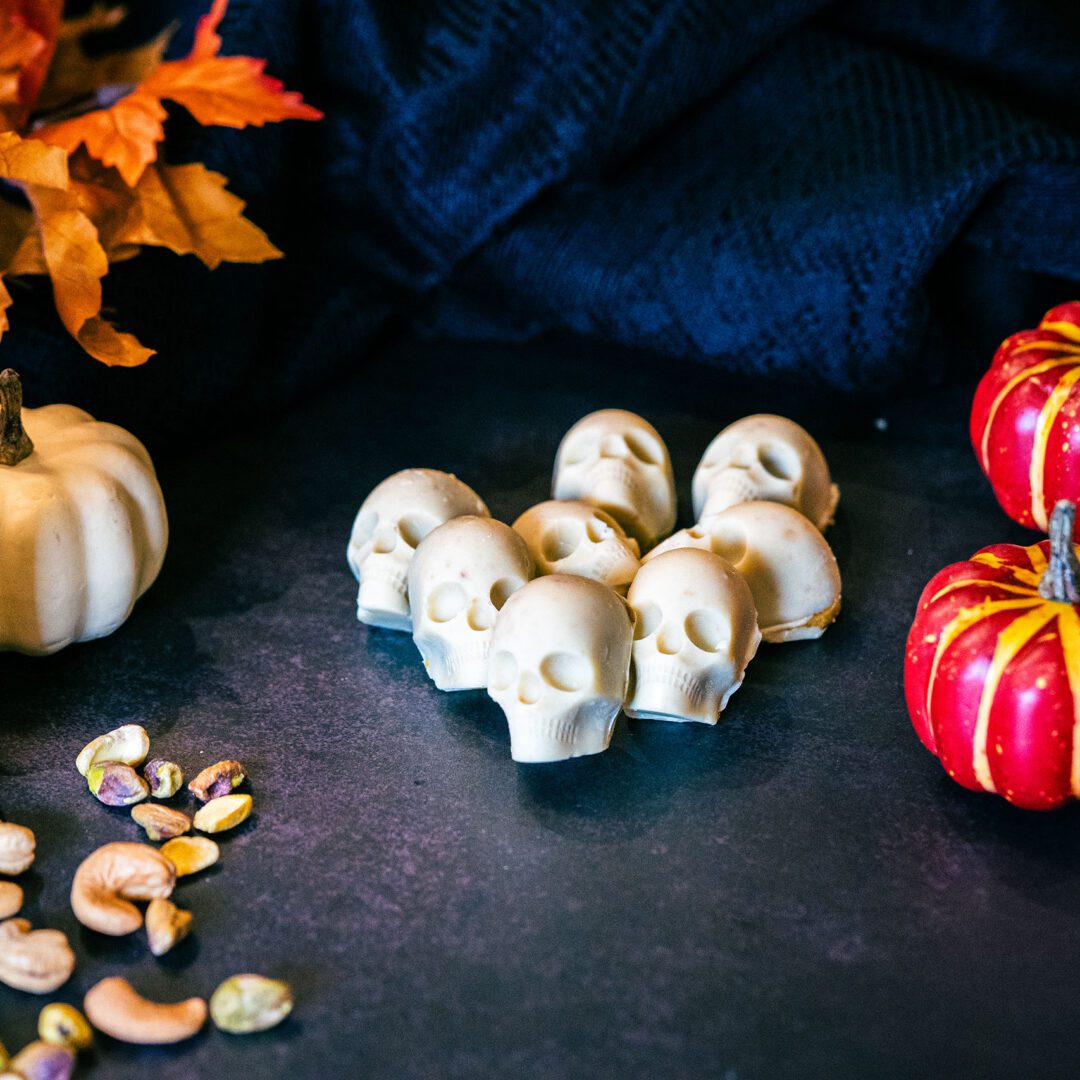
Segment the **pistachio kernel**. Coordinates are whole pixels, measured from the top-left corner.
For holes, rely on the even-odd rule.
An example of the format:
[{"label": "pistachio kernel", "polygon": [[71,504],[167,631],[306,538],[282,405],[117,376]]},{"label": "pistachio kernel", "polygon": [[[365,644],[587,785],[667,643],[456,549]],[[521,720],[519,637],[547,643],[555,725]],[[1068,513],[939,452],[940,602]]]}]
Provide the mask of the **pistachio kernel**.
[{"label": "pistachio kernel", "polygon": [[167,840],[188,833],[191,827],[191,819],[184,812],[155,804],[145,802],[131,807],[131,815],[134,821],[144,829],[149,839],[153,841]]},{"label": "pistachio kernel", "polygon": [[169,951],[189,934],[193,919],[192,912],[179,908],[169,900],[164,898],[154,898],[146,910],[145,921],[150,951],[155,956],[160,957]]},{"label": "pistachio kernel", "polygon": [[177,878],[187,876],[212,866],[218,861],[220,850],[215,842],[205,837],[189,836],[182,836],[168,841],[158,850],[174,866]]},{"label": "pistachio kernel", "polygon": [[248,794],[231,794],[212,799],[196,812],[193,822],[195,828],[206,833],[218,833],[235,827],[247,819],[252,811],[252,797]]},{"label": "pistachio kernel", "polygon": [[36,1041],[27,1045],[10,1060],[8,1068],[25,1080],[70,1080],[75,1066],[75,1052],[70,1047],[41,1041]]},{"label": "pistachio kernel", "polygon": [[202,770],[188,785],[189,789],[200,801],[205,802],[229,794],[245,780],[245,773],[242,764],[235,760],[222,760]]},{"label": "pistachio kernel", "polygon": [[225,980],[214,992],[209,1001],[210,1014],[214,1023],[220,1030],[234,1034],[243,1034],[267,1030],[279,1024],[291,1011],[293,1004],[293,993],[288,983],[254,974],[240,974]]},{"label": "pistachio kernel", "polygon": [[176,763],[163,759],[154,759],[145,766],[143,771],[150,788],[150,793],[154,798],[165,799],[172,797],[181,788],[183,781],[183,774],[181,769]]},{"label": "pistachio kernel", "polygon": [[87,778],[89,789],[99,801],[108,806],[127,806],[146,799],[150,788],[131,766],[115,762],[106,762],[91,767],[87,773]]},{"label": "pistachio kernel", "polygon": [[38,1033],[41,1040],[47,1043],[66,1046],[76,1051],[89,1049],[93,1042],[92,1030],[88,1022],[79,1010],[66,1003],[54,1002],[47,1005],[41,1010],[38,1020]]}]

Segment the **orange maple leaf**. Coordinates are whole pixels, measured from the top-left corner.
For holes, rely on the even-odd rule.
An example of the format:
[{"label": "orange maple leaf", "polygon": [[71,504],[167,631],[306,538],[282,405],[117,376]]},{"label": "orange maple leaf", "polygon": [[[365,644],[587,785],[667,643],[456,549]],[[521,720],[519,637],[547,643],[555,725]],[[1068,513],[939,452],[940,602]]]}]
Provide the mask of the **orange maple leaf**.
[{"label": "orange maple leaf", "polygon": [[165,135],[161,123],[166,114],[160,102],[165,98],[184,106],[200,124],[240,128],[288,119],[320,119],[323,113],[306,104],[298,93],[285,91],[281,82],[265,74],[264,60],[243,56],[218,56],[221,40],[217,30],[227,6],[227,0],[215,0],[210,12],[199,20],[192,49],[187,58],[160,63],[134,92],[107,108],[41,127],[35,134],[39,139],[72,152],[80,145],[104,164],[115,166],[129,187],[136,184],[149,164],[157,160],[157,145]]}]

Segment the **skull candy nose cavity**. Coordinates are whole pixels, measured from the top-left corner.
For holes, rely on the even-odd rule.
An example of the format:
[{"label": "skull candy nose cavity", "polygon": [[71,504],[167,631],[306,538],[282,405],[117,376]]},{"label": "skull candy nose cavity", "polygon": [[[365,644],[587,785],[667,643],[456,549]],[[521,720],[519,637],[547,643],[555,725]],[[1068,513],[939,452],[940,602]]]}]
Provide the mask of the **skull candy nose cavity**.
[{"label": "skull candy nose cavity", "polygon": [[675,655],[680,652],[685,642],[682,631],[674,624],[668,623],[663,626],[658,635],[656,645],[658,652],[667,655]]},{"label": "skull candy nose cavity", "polygon": [[526,672],[520,679],[518,687],[518,700],[523,704],[529,705],[536,703],[539,699],[541,691],[541,684],[539,679],[533,672]]},{"label": "skull candy nose cavity", "polygon": [[397,545],[398,537],[397,533],[393,526],[385,526],[380,528],[375,532],[374,539],[374,553],[387,554],[393,551]]},{"label": "skull candy nose cavity", "polygon": [[585,527],[586,534],[591,542],[598,543],[611,538],[615,535],[613,529],[598,518],[594,518],[588,522]]},{"label": "skull candy nose cavity", "polygon": [[479,598],[475,598],[469,606],[467,617],[468,626],[473,630],[480,631],[489,629],[494,625],[496,613],[494,608],[488,603]]}]

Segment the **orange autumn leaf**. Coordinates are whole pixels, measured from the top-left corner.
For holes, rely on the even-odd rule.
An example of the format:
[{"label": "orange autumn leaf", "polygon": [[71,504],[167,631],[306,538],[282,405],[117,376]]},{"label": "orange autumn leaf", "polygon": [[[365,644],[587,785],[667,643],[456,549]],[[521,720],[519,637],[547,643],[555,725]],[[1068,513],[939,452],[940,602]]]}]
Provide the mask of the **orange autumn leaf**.
[{"label": "orange autumn leaf", "polygon": [[182,60],[161,62],[139,85],[135,91],[109,107],[45,126],[35,133],[40,139],[73,152],[80,145],[103,164],[115,166],[129,187],[136,184],[148,165],[157,160],[157,144],[165,137],[162,123],[166,115],[160,101],[167,99],[184,106],[200,124],[240,128],[291,119],[319,120],[323,113],[304,103],[300,94],[284,90],[281,82],[265,74],[266,61],[246,56],[218,56],[221,40],[216,30],[226,10],[227,0],[216,0],[210,12],[200,20],[191,52]]},{"label": "orange autumn leaf", "polygon": [[0,177],[18,184],[29,183],[49,188],[66,189],[69,181],[67,156],[60,149],[48,146],[34,139],[24,139],[14,132],[0,132]]},{"label": "orange autumn leaf", "polygon": [[108,272],[108,260],[93,223],[79,207],[75,192],[24,184],[24,190],[33,208],[38,225],[43,256],[52,282],[56,307],[62,321],[69,332],[91,356],[110,366],[136,366],[145,362],[155,352],[142,346],[133,335],[119,332],[100,316],[102,297],[101,279]]},{"label": "orange autumn leaf", "polygon": [[12,299],[1,277],[0,280],[0,338],[9,327],[9,322],[7,314],[7,309],[12,305]]},{"label": "orange autumn leaf", "polygon": [[0,128],[12,128],[20,122],[25,112],[22,89],[23,82],[28,72],[32,72],[35,66],[48,49],[48,40],[27,23],[26,19],[17,11],[5,10],[0,13]]},{"label": "orange autumn leaf", "polygon": [[224,261],[258,263],[283,256],[263,231],[243,216],[244,201],[226,190],[226,177],[195,163],[175,166],[159,165],[147,169],[134,191],[138,213],[129,216],[129,229],[118,231],[115,243],[144,244],[167,247],[178,254],[194,254],[211,270]]},{"label": "orange autumn leaf", "polygon": [[137,89],[106,109],[95,110],[69,120],[49,125],[36,132],[34,137],[72,153],[84,144],[89,154],[107,166],[114,166],[129,186],[135,185],[146,166],[157,159],[157,145],[164,137],[163,123],[167,115],[158,97]]}]

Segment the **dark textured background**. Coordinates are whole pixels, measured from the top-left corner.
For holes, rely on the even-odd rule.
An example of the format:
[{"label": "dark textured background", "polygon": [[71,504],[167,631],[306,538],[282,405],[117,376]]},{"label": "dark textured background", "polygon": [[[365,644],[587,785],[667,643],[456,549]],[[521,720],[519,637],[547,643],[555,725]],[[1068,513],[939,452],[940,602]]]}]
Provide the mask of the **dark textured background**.
[{"label": "dark textured background", "polygon": [[[30,404],[68,400],[130,427],[154,445],[185,441],[209,425],[279,408],[346,371],[381,363],[385,344],[406,326],[431,338],[506,344],[564,332],[586,342],[650,350],[661,357],[874,394],[984,366],[1000,340],[1080,292],[1080,12],[1076,0],[916,0],[622,0],[232,0],[222,30],[225,51],[269,58],[269,70],[326,112],[326,120],[239,131],[200,129],[178,108],[169,123],[166,156],[173,162],[200,160],[222,172],[288,258],[263,267],[227,266],[209,274],[196,260],[153,250],[109,272],[105,305],[161,355],[139,370],[108,370],[83,356],[58,323],[47,282],[18,283],[1,361],[22,371]],[[180,22],[173,54],[184,54],[206,0],[140,0],[127,27],[91,43],[96,49],[151,34],[173,17]]]},{"label": "dark textured background", "polygon": [[[339,384],[285,421],[221,432],[219,440],[161,467],[175,533],[162,575],[118,634],[43,660],[1,656],[0,814],[36,829],[40,858],[27,876],[29,919],[68,931],[80,958],[74,978],[57,996],[75,1002],[100,976],[124,972],[141,991],[166,999],[210,992],[225,975],[251,969],[291,979],[298,994],[294,1017],[272,1033],[238,1039],[209,1030],[181,1048],[137,1051],[100,1037],[93,1077],[575,1078],[957,1077],[1075,1076],[1075,1025],[1080,1013],[1076,810],[1041,817],[953,786],[913,734],[901,698],[902,643],[920,588],[936,569],[993,541],[1030,538],[998,511],[965,439],[969,385],[891,402],[874,411],[768,386],[739,387],[702,368],[669,368],[569,347],[473,351],[401,343],[364,379]],[[482,693],[440,694],[426,678],[409,637],[359,626],[344,552],[354,510],[373,483],[404,465],[456,470],[507,520],[544,495],[559,435],[585,411],[612,404],[642,411],[670,442],[686,523],[691,471],[712,434],[739,415],[763,408],[792,413],[822,439],[843,497],[830,537],[844,574],[844,612],[820,642],[764,647],[717,728],[621,721],[609,752],[553,766],[515,766],[500,712]],[[149,956],[143,935],[108,940],[77,927],[65,897],[77,862],[100,842],[140,835],[126,815],[95,803],[72,763],[90,737],[129,720],[146,724],[156,753],[176,758],[189,770],[233,754],[249,765],[256,815],[223,841],[220,866],[176,889],[195,915],[195,935],[163,961]],[[12,1047],[31,1038],[41,1000],[0,987],[0,1036]]]}]

